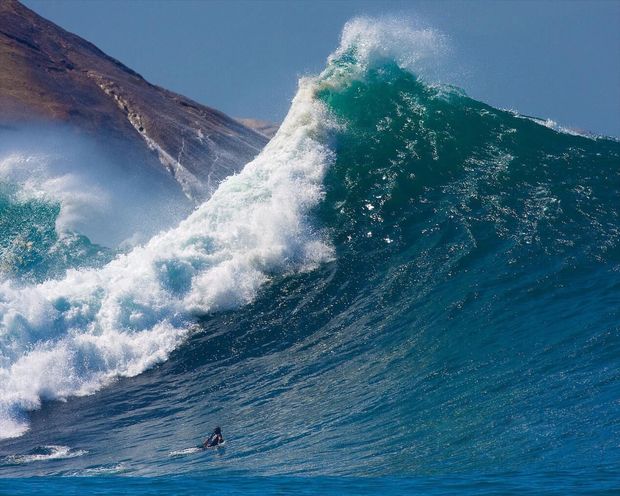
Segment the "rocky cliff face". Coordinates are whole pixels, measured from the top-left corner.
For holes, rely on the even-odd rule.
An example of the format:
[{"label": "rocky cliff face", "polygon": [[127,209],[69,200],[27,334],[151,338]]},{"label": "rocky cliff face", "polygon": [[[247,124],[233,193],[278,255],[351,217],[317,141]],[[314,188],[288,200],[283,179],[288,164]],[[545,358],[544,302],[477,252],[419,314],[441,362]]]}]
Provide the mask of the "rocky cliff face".
[{"label": "rocky cliff face", "polygon": [[257,154],[267,142],[266,137],[218,111],[149,83],[144,78],[83,39],[64,30],[25,7],[16,0],[0,0],[0,129],[30,122],[63,122],[106,143],[110,148],[135,155],[136,159],[149,161],[156,167],[164,167],[180,184],[186,195],[196,201],[206,198],[221,179],[237,171]]}]

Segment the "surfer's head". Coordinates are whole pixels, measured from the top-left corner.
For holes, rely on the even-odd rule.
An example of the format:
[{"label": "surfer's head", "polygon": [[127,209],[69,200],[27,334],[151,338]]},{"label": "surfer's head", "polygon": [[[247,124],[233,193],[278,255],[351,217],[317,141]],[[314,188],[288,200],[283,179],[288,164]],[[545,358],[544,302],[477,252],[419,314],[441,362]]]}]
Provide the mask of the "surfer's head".
[{"label": "surfer's head", "polygon": [[221,435],[221,429],[219,426],[215,428],[214,431],[215,434]]}]

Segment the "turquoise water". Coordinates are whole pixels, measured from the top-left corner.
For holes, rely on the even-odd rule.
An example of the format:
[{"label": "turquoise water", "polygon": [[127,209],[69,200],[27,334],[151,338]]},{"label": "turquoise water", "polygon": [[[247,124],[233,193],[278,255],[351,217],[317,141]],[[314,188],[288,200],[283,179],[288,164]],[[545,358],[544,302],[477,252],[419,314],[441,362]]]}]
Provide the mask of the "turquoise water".
[{"label": "turquoise water", "polygon": [[[1,492],[9,494],[110,493],[120,492],[193,494],[207,488],[222,494],[350,493],[495,494],[611,493],[619,486],[620,440],[620,143],[612,139],[575,135],[472,100],[454,87],[429,84],[388,54],[365,60],[355,43],[337,52],[313,85],[312,97],[332,123],[327,134],[309,133],[329,153],[319,197],[293,225],[311,225],[294,236],[296,248],[306,234],[330,245],[332,252],[310,267],[297,265],[298,251],[281,250],[284,265],[261,263],[268,278],[254,296],[240,304],[212,308],[181,320],[194,331],[161,360],[138,375],[119,370],[117,379],[87,396],[43,390],[41,408],[25,409],[16,402],[8,410],[11,419],[27,419],[27,432],[0,443]],[[2,247],[34,241],[31,258],[4,259],[5,278],[27,285],[63,274],[67,267],[47,248],[55,238],[53,206],[43,210],[36,203],[18,206],[41,214],[22,214],[19,230],[12,222],[2,224]],[[208,262],[166,261],[169,295],[188,292],[186,274]],[[213,452],[176,455],[172,452],[194,446],[218,423],[223,428],[227,446]],[[73,263],[100,268],[112,255],[90,247]],[[108,358],[80,354],[82,371],[105,370]],[[235,206],[241,186],[228,189],[218,197]],[[304,168],[291,176],[305,186]],[[237,301],[238,283],[224,294]],[[67,296],[58,312],[77,305]],[[4,202],[2,212],[17,211],[18,205]],[[61,319],[48,341],[59,340]],[[294,131],[279,140],[298,139]],[[215,236],[199,245],[218,244]],[[299,141],[299,155],[310,145]]]},{"label": "turquoise water", "polygon": [[75,268],[95,265],[100,266],[112,259],[113,250],[93,244],[84,236],[77,233],[66,233],[60,236],[54,227],[61,209],[59,203],[46,199],[22,198],[12,185],[0,182],[0,271],[3,275],[31,282],[39,281],[64,274],[68,268]]}]

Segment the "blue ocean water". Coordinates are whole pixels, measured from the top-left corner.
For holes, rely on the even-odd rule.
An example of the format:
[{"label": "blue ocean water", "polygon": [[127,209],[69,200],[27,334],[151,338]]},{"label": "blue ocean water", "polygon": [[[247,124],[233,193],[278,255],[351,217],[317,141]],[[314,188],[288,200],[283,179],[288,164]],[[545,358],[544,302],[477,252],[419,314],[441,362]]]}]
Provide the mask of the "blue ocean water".
[{"label": "blue ocean water", "polygon": [[390,477],[377,478],[357,477],[231,477],[213,476],[200,478],[188,476],[148,477],[113,477],[105,476],[69,478],[47,477],[27,479],[7,479],[0,482],[0,494],[22,495],[39,494],[43,496],[62,494],[72,495],[85,494],[130,494],[147,495],[167,494],[190,495],[204,493],[227,495],[344,494],[366,495],[383,494],[422,494],[435,495],[472,494],[497,495],[512,494],[550,495],[565,494],[617,494],[617,479],[611,475],[598,474],[592,480],[589,474],[573,474],[557,472],[537,475],[509,473],[472,477],[447,476],[437,477],[400,478]]},{"label": "blue ocean water", "polygon": [[[259,157],[177,227],[121,254],[94,244],[80,233],[59,233],[57,219],[63,215],[63,200],[15,193],[13,183],[0,190],[1,235],[0,338],[0,492],[10,494],[94,493],[191,494],[207,489],[224,494],[350,493],[501,494],[611,493],[620,486],[620,206],[620,143],[613,139],[581,135],[472,100],[454,87],[429,83],[420,72],[435,51],[434,34],[361,19],[346,26],[341,45],[318,77],[304,79],[281,130]],[[199,443],[216,424],[222,426],[227,442],[220,450],[181,453]]]}]

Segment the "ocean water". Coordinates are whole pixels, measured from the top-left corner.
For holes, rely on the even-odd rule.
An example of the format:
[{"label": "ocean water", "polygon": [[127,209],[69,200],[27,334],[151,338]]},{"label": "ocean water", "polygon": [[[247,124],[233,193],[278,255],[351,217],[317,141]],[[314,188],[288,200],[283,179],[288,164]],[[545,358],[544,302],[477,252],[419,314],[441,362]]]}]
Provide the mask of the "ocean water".
[{"label": "ocean water", "polygon": [[[620,143],[615,139],[581,135],[470,99],[456,87],[435,83],[425,75],[444,46],[440,35],[429,29],[415,30],[398,23],[357,18],[345,27],[340,45],[319,76],[303,78],[286,120],[264,151],[179,224],[125,249],[94,241],[78,228],[88,222],[59,223],[67,215],[64,195],[35,194],[14,176],[3,176],[0,197],[0,494],[161,493],[194,494],[207,488],[223,494],[351,493],[500,494],[611,493],[620,486]],[[222,426],[227,445],[217,450],[192,450],[217,424]]]}]

